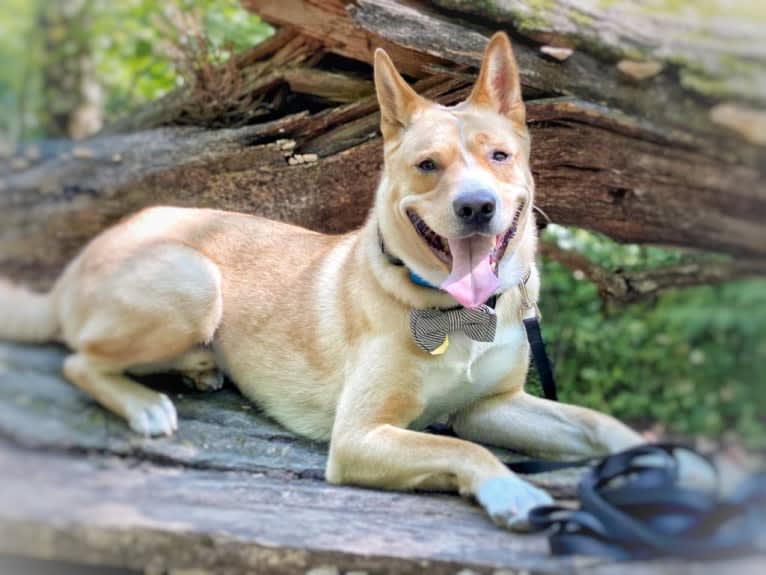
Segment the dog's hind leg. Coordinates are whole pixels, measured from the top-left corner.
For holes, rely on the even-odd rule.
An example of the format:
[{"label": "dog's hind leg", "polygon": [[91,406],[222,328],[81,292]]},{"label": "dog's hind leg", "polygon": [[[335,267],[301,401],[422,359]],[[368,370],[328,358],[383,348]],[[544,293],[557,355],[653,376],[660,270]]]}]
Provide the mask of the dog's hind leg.
[{"label": "dog's hind leg", "polygon": [[224,374],[216,367],[215,356],[211,350],[203,348],[197,348],[188,351],[185,355],[178,359],[174,370],[180,373],[185,384],[192,389],[199,391],[215,391],[221,389],[224,384]]},{"label": "dog's hind leg", "polygon": [[[215,264],[198,252],[186,246],[171,243],[148,246],[113,264],[110,269],[87,277],[73,277],[71,285],[62,286],[60,299],[64,308],[72,310],[70,322],[64,321],[66,341],[76,352],[65,361],[64,374],[73,383],[91,395],[105,407],[126,419],[134,430],[145,435],[170,434],[176,427],[175,408],[167,397],[143,386],[126,376],[125,372],[147,373],[146,366],[176,366],[196,372],[207,372],[215,367],[211,353],[199,349],[200,345],[211,341],[221,319],[222,301],[220,272]],[[81,266],[87,268],[87,259]]]},{"label": "dog's hind leg", "polygon": [[146,365],[134,366],[128,371],[132,375],[143,375],[157,373],[176,372],[180,374],[185,385],[194,390],[201,391],[215,391],[221,389],[224,384],[224,374],[217,368],[215,355],[211,349],[201,346],[190,349],[179,357],[167,361]]}]

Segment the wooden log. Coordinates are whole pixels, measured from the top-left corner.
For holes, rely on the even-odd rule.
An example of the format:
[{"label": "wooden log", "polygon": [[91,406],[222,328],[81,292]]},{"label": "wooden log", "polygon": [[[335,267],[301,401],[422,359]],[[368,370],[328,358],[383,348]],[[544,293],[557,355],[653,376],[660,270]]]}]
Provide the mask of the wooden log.
[{"label": "wooden log", "polygon": [[487,0],[480,2],[469,0],[432,0],[432,4],[498,23],[512,24],[522,35],[542,42],[610,55],[615,60],[651,63],[676,69],[683,87],[710,97],[724,97],[756,102],[766,108],[766,47],[763,42],[763,30],[766,25],[766,12],[753,2],[655,2],[576,0],[556,0],[552,2],[521,2],[510,0]]},{"label": "wooden log", "polygon": [[[433,71],[435,66],[443,69],[444,63],[477,66],[489,35],[500,26],[495,22],[467,22],[452,14],[438,13],[419,1],[371,0],[313,2],[309,0],[241,0],[243,6],[256,12],[264,19],[275,24],[292,26],[323,44],[327,50],[370,63],[376,46],[408,51],[408,55],[393,60],[405,66],[408,73],[420,77]],[[715,155],[758,168],[766,165],[766,148],[750,143],[744,135],[714,121],[712,102],[689,93],[671,69],[659,74],[648,85],[628,77],[618,69],[615,62],[580,49],[564,62],[553,60],[539,50],[540,46],[519,35],[506,24],[505,29],[515,36],[514,49],[519,62],[523,87],[527,98],[543,95],[571,95],[592,103],[603,103],[633,115],[663,131],[673,142],[692,144]],[[481,9],[467,8],[470,13],[481,15]]]},{"label": "wooden log", "polygon": [[[9,566],[2,554],[156,573],[270,573],[285,575],[356,572],[402,574],[508,573],[513,572],[557,573],[571,571],[571,559],[550,556],[544,535],[512,535],[495,526],[476,504],[452,494],[415,494],[329,485],[322,480],[327,446],[299,439],[266,418],[233,389],[210,393],[190,392],[166,376],[152,378],[177,404],[180,428],[174,437],[144,438],[130,432],[125,424],[61,378],[60,368],[65,352],[62,348],[0,344],[0,513],[0,573],[29,572]],[[762,557],[708,566],[686,562],[618,563],[579,559],[576,572],[608,575],[637,573],[715,574],[724,566],[745,574]],[[531,480],[558,496],[572,496],[583,468],[529,476]],[[501,458],[519,460],[519,456],[496,450]]]},{"label": "wooden log", "polygon": [[[32,572],[18,569],[3,554],[94,566],[127,568],[138,572],[207,575],[218,574],[331,575],[341,573],[359,573],[399,575],[475,573],[500,575],[510,573],[601,575],[712,575],[729,571],[747,575],[761,572],[763,555],[709,562],[668,560],[617,562],[596,558],[565,558],[550,556],[544,535],[512,535],[497,528],[475,505],[451,495],[397,493],[329,485],[310,480],[167,466],[161,463],[92,455],[86,458],[57,453],[26,451],[0,441],[0,464],[4,470],[0,478],[0,569],[4,573]],[[39,573],[56,572],[56,564],[46,564]]]},{"label": "wooden log", "polygon": [[[296,436],[265,416],[257,407],[232,388],[213,393],[191,391],[170,373],[141,378],[146,383],[159,388],[172,399],[178,411],[180,426],[175,435],[143,441],[118,417],[102,408],[84,393],[64,380],[60,369],[68,351],[58,346],[24,346],[0,342],[0,437],[29,448],[61,450],[71,452],[93,451],[118,456],[130,456],[171,465],[214,471],[241,471],[264,474],[279,478],[298,477],[323,481],[328,445]],[[583,467],[534,475],[530,480],[558,497],[573,498]],[[491,448],[504,462],[525,459],[522,455],[498,448]]]},{"label": "wooden log", "polygon": [[319,42],[326,50],[354,60],[371,63],[375,47],[382,47],[387,50],[403,73],[418,78],[430,74],[430,66],[445,65],[449,61],[418,51],[414,51],[380,38],[357,26],[351,19],[347,10],[348,0],[323,0],[319,1],[285,0],[242,0],[242,6],[258,13],[264,20],[272,23],[297,29],[303,34]]},{"label": "wooden log", "polygon": [[[355,132],[342,122],[337,132],[307,129],[318,119],[299,114],[268,124],[232,130],[208,131],[191,128],[169,128],[121,136],[105,136],[60,149],[54,157],[0,178],[0,272],[44,287],[87,240],[122,216],[148,205],[164,204],[214,207],[254,213],[335,234],[360,226],[369,209],[383,159],[375,115],[358,117]],[[537,204],[556,222],[596,230],[621,241],[645,242],[711,249],[757,258],[766,256],[766,244],[761,215],[766,209],[766,185],[759,171],[745,166],[733,166],[695,150],[664,146],[661,134],[651,135],[628,119],[576,101],[556,99],[529,103],[528,114],[533,141],[533,171],[537,179]],[[456,93],[447,93],[440,98],[454,98]],[[320,121],[333,123],[325,114]]]},{"label": "wooden log", "polygon": [[147,105],[106,127],[101,134],[125,133],[170,125],[193,125],[209,127],[231,127],[253,122],[260,117],[273,116],[276,112],[274,102],[266,97],[268,92],[281,85],[286,85],[293,94],[307,94],[333,104],[356,102],[373,94],[374,90],[371,80],[350,73],[321,69],[313,66],[322,55],[319,42],[286,27],[270,39],[218,66],[206,65],[196,71],[196,76],[189,79],[186,85]]}]

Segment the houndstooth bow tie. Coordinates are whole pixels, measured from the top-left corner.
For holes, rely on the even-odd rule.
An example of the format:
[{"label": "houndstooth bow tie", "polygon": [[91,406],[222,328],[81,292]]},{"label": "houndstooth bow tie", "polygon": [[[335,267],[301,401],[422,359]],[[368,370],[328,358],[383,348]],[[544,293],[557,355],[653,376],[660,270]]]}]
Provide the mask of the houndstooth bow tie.
[{"label": "houndstooth bow tie", "polygon": [[458,307],[444,310],[438,309],[411,309],[410,314],[410,330],[417,345],[422,349],[434,355],[445,353],[448,343],[448,334],[460,330],[473,340],[483,342],[494,342],[497,320],[497,316],[494,309],[486,305],[482,305],[476,308],[470,308]]}]

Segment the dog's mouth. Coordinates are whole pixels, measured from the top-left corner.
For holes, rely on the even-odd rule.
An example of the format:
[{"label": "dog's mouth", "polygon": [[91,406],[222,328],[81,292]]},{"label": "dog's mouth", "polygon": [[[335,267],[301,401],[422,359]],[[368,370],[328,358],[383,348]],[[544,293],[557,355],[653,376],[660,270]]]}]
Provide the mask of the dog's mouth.
[{"label": "dog's mouth", "polygon": [[[453,259],[448,240],[435,232],[412,210],[408,210],[407,214],[417,233],[436,256],[441,261],[451,268]],[[490,267],[493,273],[497,276],[499,263],[504,256],[508,246],[516,234],[525,202],[522,201],[516,211],[511,224],[507,231],[495,237],[495,244],[489,255]]]}]

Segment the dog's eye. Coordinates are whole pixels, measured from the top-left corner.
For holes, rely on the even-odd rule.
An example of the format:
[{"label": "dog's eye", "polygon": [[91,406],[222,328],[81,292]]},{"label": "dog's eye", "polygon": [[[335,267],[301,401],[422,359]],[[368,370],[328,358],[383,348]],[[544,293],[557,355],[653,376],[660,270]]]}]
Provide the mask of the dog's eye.
[{"label": "dog's eye", "polygon": [[429,158],[424,160],[417,164],[418,169],[424,172],[432,172],[437,170],[437,164],[431,159]]},{"label": "dog's eye", "polygon": [[493,161],[498,162],[505,162],[509,157],[509,155],[505,152],[501,150],[496,150],[492,152],[492,157]]}]

